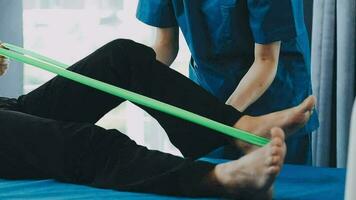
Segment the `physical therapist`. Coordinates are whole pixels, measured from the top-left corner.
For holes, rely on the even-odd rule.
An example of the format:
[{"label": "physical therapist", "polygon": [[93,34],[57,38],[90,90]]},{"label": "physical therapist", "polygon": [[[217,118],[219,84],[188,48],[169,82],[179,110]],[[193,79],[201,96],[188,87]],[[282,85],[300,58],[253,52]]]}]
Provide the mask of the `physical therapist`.
[{"label": "physical therapist", "polygon": [[[310,52],[308,36],[304,21],[302,0],[140,0],[137,9],[137,18],[146,24],[157,27],[155,42],[153,47],[157,55],[157,59],[169,66],[176,58],[179,48],[179,28],[181,29],[191,53],[191,59],[189,67],[189,78],[213,94],[222,101],[233,106],[237,109],[251,115],[260,115],[288,108],[299,104],[305,98],[312,93],[310,73]],[[307,125],[287,139],[288,152],[286,158],[286,163],[299,164],[311,164],[311,145],[310,140],[311,132],[318,127],[318,118],[314,111],[311,118]]]}]

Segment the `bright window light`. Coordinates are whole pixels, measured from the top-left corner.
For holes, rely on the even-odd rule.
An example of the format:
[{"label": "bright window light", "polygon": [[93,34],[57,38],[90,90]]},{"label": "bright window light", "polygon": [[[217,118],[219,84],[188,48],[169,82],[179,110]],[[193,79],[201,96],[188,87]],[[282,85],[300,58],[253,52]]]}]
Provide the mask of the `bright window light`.
[{"label": "bright window light", "polygon": [[[24,44],[25,48],[30,49],[68,64],[72,64],[78,61],[106,43],[118,38],[128,38],[147,45],[151,45],[155,34],[154,29],[138,21],[135,16],[138,0],[23,0],[24,8],[23,16],[24,22]],[[170,142],[164,131],[158,123],[145,112],[133,104],[125,102],[110,112],[100,120],[97,124],[105,128],[115,128],[126,134],[140,144],[148,147],[177,155],[182,155]],[[24,92],[28,93],[53,77],[54,75],[44,71],[25,65],[24,72]],[[180,52],[175,62],[173,63],[172,68],[185,75],[188,73],[188,64],[190,56],[186,45],[181,35],[180,44]]]}]

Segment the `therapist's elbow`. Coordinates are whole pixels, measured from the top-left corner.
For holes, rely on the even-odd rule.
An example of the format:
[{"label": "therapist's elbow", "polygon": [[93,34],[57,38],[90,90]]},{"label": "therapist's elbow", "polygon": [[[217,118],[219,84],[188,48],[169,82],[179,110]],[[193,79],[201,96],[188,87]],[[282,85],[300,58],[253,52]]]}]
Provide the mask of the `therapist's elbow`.
[{"label": "therapist's elbow", "polygon": [[255,62],[263,63],[269,66],[277,65],[278,63],[280,51],[280,47],[281,43],[282,42],[278,41],[276,42],[275,42],[267,44],[255,44]]},{"label": "therapist's elbow", "polygon": [[274,69],[276,70],[278,65],[278,58],[268,57],[258,57],[260,58],[255,58],[254,65],[256,65],[260,67]]}]

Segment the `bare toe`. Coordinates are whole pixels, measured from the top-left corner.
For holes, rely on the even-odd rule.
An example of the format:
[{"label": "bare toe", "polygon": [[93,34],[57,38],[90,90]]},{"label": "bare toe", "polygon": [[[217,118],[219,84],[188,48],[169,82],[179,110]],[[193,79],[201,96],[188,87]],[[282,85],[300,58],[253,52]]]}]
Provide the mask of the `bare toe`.
[{"label": "bare toe", "polygon": [[316,102],[316,98],[313,96],[309,96],[309,97],[305,99],[302,103],[300,107],[301,107],[301,110],[302,108],[304,112],[310,111],[308,112],[311,112],[312,111],[314,107]]},{"label": "bare toe", "polygon": [[271,148],[271,156],[275,156],[280,154],[281,150],[279,146],[273,145]]},{"label": "bare toe", "polygon": [[268,157],[270,158],[266,160],[267,162],[267,164],[268,166],[279,165],[281,158],[281,156],[278,155],[274,156]]},{"label": "bare toe", "polygon": [[277,165],[273,166],[272,166],[268,168],[268,173],[272,175],[277,175],[280,171],[280,169],[281,167]]},{"label": "bare toe", "polygon": [[277,127],[273,127],[271,130],[271,135],[272,141],[276,142],[281,141],[282,145],[284,140],[285,140],[285,136],[284,132],[281,128]]}]

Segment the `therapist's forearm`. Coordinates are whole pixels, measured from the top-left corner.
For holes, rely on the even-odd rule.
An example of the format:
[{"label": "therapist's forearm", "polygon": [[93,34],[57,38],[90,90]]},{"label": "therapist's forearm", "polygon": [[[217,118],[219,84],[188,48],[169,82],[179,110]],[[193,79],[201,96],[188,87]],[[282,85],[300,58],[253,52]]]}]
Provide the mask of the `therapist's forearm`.
[{"label": "therapist's forearm", "polygon": [[177,27],[170,27],[168,28],[157,28],[155,29],[156,33],[154,40],[153,48],[156,53],[156,59],[168,66],[172,64],[176,57],[178,53],[179,47],[179,28]]},{"label": "therapist's forearm", "polygon": [[278,62],[277,60],[255,60],[255,61],[249,70],[240,82],[235,90],[226,103],[233,106],[238,110],[242,112],[243,111],[260,97],[262,96],[265,91],[266,91],[273,81],[276,75]]},{"label": "therapist's forearm", "polygon": [[255,43],[255,47],[254,54],[255,59],[253,64],[245,75],[242,79],[237,87],[233,93],[226,103],[231,105],[237,109],[243,111],[249,106],[262,96],[265,91],[266,91],[273,81],[276,75],[279,57],[281,41],[276,41],[266,44],[261,44]]}]

